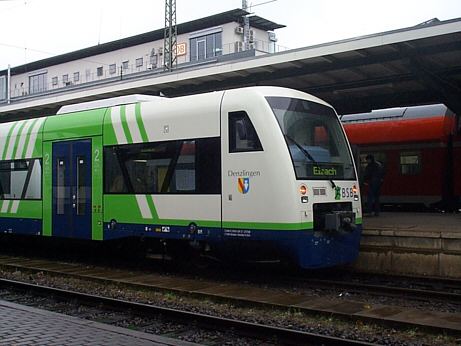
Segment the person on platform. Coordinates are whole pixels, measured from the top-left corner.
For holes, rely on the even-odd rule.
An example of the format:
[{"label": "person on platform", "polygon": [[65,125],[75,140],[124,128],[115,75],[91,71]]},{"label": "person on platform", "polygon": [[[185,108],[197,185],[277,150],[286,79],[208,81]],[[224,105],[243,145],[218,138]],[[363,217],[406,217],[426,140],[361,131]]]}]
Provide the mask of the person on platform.
[{"label": "person on platform", "polygon": [[367,204],[367,214],[378,216],[380,212],[380,191],[384,178],[384,171],[383,164],[375,159],[373,155],[370,154],[366,156],[367,165],[364,174],[364,181],[365,185],[368,185]]}]

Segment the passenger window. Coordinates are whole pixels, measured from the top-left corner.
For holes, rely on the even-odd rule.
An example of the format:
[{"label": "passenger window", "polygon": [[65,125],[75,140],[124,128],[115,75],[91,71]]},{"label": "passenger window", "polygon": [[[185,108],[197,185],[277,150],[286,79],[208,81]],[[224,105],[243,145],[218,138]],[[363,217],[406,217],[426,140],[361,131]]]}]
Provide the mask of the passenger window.
[{"label": "passenger window", "polygon": [[420,153],[416,152],[403,152],[401,153],[400,154],[400,170],[402,175],[417,175],[421,173],[421,157]]},{"label": "passenger window", "polygon": [[137,144],[109,147],[104,148],[105,193],[156,194],[221,194],[221,168],[220,137],[217,138],[209,138]]},{"label": "passenger window", "polygon": [[41,198],[41,163],[40,159],[31,159],[27,160],[19,160],[0,162],[0,199],[28,199],[32,200]]},{"label": "passenger window", "polygon": [[65,205],[66,199],[65,192],[66,188],[65,181],[66,171],[66,167],[64,158],[58,158],[57,161],[56,173],[57,179],[56,189],[57,193],[56,199],[57,201],[57,208],[56,213],[59,215],[63,215],[65,212]]},{"label": "passenger window", "polygon": [[245,112],[242,111],[238,112],[233,112],[229,113],[229,151],[232,153],[237,152],[262,151],[263,149],[255,129],[248,116]]}]

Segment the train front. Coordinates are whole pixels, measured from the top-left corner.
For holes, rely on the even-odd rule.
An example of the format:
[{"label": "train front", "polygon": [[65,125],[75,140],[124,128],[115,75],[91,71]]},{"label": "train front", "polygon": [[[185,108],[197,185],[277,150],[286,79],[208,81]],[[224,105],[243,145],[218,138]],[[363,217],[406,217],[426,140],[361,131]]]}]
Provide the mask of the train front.
[{"label": "train front", "polygon": [[353,262],[358,256],[360,240],[362,217],[359,187],[357,176],[349,144],[339,120],[333,108],[313,97],[305,99],[292,97],[267,96],[266,99],[275,116],[284,138],[291,160],[296,179],[292,196],[297,199],[298,208],[301,212],[301,221],[302,229],[310,231],[301,231],[299,237],[281,240],[280,247],[302,267],[307,268],[326,267]]}]

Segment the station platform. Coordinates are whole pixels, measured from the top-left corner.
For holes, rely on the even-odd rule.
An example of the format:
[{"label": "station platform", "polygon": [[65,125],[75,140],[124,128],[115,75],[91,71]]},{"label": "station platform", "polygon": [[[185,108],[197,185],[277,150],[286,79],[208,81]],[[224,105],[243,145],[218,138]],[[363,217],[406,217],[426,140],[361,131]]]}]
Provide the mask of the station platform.
[{"label": "station platform", "polygon": [[377,216],[363,217],[363,231],[359,258],[353,267],[359,271],[425,276],[436,276],[461,279],[461,214],[441,213],[384,212]]},{"label": "station platform", "polygon": [[191,343],[117,327],[43,310],[4,301],[0,300],[0,345],[37,345],[46,346],[50,345],[69,346],[95,345],[102,346],[123,346],[168,345],[196,345]]}]

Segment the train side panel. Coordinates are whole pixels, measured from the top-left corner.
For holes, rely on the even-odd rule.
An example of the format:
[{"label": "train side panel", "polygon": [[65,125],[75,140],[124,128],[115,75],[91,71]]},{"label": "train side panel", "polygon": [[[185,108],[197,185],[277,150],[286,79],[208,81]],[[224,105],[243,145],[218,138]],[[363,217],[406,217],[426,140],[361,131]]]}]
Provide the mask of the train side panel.
[{"label": "train side panel", "polygon": [[45,118],[37,118],[26,120],[0,124],[0,173],[1,177],[0,190],[0,232],[5,233],[42,235],[42,131]]},{"label": "train side panel", "polygon": [[[220,125],[219,112],[222,94],[217,92],[209,94],[178,98],[173,100],[161,98],[153,102],[113,107],[109,110],[104,123],[104,159],[107,165],[115,163],[114,168],[107,167],[104,185],[104,240],[132,236],[149,236],[169,239],[200,240],[218,236],[221,228],[221,208]],[[126,174],[131,181],[131,186],[126,186]],[[162,185],[167,179],[171,182],[167,187]]]}]

